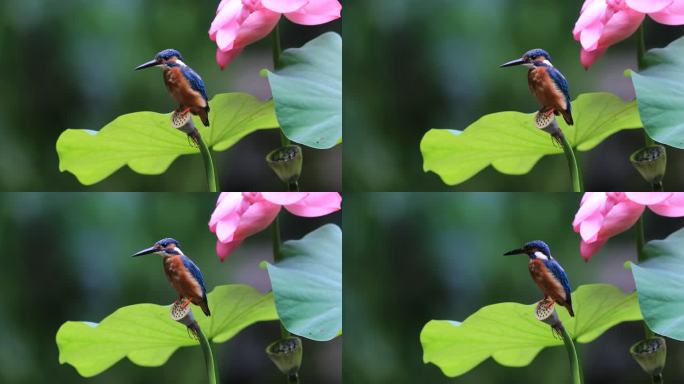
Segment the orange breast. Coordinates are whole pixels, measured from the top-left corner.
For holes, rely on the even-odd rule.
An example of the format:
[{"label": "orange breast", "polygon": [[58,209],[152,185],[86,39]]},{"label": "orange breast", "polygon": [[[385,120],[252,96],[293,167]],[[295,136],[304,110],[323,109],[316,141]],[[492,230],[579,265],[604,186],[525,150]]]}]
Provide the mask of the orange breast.
[{"label": "orange breast", "polygon": [[565,292],[561,284],[544,264],[542,260],[537,259],[533,259],[529,261],[528,265],[531,277],[539,288],[544,294],[546,296],[550,297],[561,304],[565,303]]},{"label": "orange breast", "polygon": [[534,95],[544,107],[565,110],[567,109],[567,104],[564,95],[556,86],[552,78],[549,76],[545,67],[536,67],[528,71],[528,84],[531,91]]},{"label": "orange breast", "polygon": [[179,296],[187,298],[194,302],[201,301],[203,295],[201,287],[193,277],[184,265],[180,255],[177,256],[164,257],[164,268],[167,278]]},{"label": "orange breast", "polygon": [[168,90],[182,108],[190,108],[193,113],[198,113],[199,109],[206,108],[207,104],[201,94],[193,89],[192,88],[189,82],[182,73],[180,67],[173,67],[164,71],[164,80]]}]

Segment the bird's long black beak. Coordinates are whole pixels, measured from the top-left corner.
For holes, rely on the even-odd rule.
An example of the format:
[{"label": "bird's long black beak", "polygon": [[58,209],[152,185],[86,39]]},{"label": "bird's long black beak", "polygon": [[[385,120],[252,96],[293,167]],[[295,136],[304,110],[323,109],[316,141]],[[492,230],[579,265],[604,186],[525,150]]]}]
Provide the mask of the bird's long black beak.
[{"label": "bird's long black beak", "polygon": [[155,66],[159,64],[159,62],[155,59],[156,60],[151,60],[136,67],[135,70],[139,70]]},{"label": "bird's long black beak", "polygon": [[506,256],[511,255],[524,254],[525,252],[525,250],[521,248],[517,249],[515,249],[507,252],[502,255]]},{"label": "bird's long black beak", "polygon": [[157,250],[158,249],[154,246],[147,248],[140,251],[131,256],[134,257],[135,257],[144,255],[156,252]]},{"label": "bird's long black beak", "polygon": [[500,68],[513,66],[525,64],[525,60],[521,58],[519,59],[513,60],[500,65]]}]

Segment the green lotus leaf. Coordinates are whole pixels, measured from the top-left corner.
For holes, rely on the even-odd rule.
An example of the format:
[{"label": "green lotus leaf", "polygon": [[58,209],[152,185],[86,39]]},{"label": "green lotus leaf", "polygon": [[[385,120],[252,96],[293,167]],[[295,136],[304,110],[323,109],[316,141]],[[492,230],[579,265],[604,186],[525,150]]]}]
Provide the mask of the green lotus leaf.
[{"label": "green lotus leaf", "polygon": [[[59,158],[59,169],[74,174],[83,185],[92,185],[106,178],[123,166],[127,165],[135,172],[146,175],[155,175],[163,173],[178,156],[188,154],[199,154],[199,149],[189,143],[188,136],[171,126],[171,113],[163,114],[152,112],[137,112],[120,116],[97,131],[78,129],[66,129],[58,138],[56,147]],[[278,126],[272,101],[263,102],[251,95],[242,93],[217,94],[209,103],[211,110],[209,114],[210,127],[205,127],[197,117],[193,117],[195,125],[209,147],[217,151],[222,151],[228,149],[246,135],[260,129],[277,128]]]},{"label": "green lotus leaf", "polygon": [[[431,171],[437,173],[446,184],[455,185],[464,182],[488,166],[492,166],[501,173],[512,175],[527,174],[544,155],[563,154],[562,148],[553,142],[549,134],[537,128],[534,123],[534,114],[508,111],[485,115],[463,130],[431,129],[423,137],[420,146],[424,161],[423,166],[425,172]],[[580,95],[572,104],[575,125],[569,127],[562,119],[558,119],[559,126],[564,133],[570,145],[580,151],[587,151],[593,148],[611,135],[621,130],[638,128],[642,127],[637,109],[636,102],[625,102],[617,96],[609,93],[589,93]]]},{"label": "green lotus leaf", "polygon": [[[420,336],[424,352],[423,359],[425,363],[432,363],[438,366],[445,375],[452,377],[464,374],[491,356],[499,364],[512,367],[527,366],[543,348],[563,345],[563,341],[553,336],[550,326],[537,320],[534,314],[535,304],[527,305],[516,303],[498,303],[481,308],[462,322],[442,320],[432,320],[425,325]],[[575,318],[570,317],[564,308],[556,305],[556,310],[570,337],[581,343],[588,343],[595,339],[608,329],[622,322],[640,320],[641,316],[635,292],[627,295],[614,286],[606,284],[581,285],[572,295]]]},{"label": "green lotus leaf", "polygon": [[308,234],[301,239],[286,241],[281,248],[282,259],[274,265],[268,263],[267,267],[272,286],[277,310],[280,318],[287,330],[297,335],[319,341],[327,341],[337,336],[342,331],[342,230],[334,224],[327,224]]},{"label": "green lotus leaf", "polygon": [[684,229],[680,229],[663,240],[655,240],[648,242],[644,249],[646,260],[640,263],[631,263],[631,268],[639,296],[639,302],[645,321],[654,332],[677,340],[684,341]]},{"label": "green lotus leaf", "polygon": [[[59,362],[71,364],[83,377],[89,377],[99,374],[125,357],[137,365],[152,367],[163,365],[179,347],[199,345],[198,341],[190,336],[185,326],[171,319],[170,314],[170,305],[164,306],[153,304],[135,304],[118,309],[99,323],[80,321],[67,321],[58,330],[56,340],[59,351]],[[239,331],[256,322],[278,319],[271,293],[263,295],[255,289],[246,285],[225,285],[217,287],[207,295],[211,316],[207,318],[199,308],[193,305],[193,314],[207,338],[216,342],[224,342],[236,335]]]},{"label": "green lotus leaf", "polygon": [[284,134],[292,141],[314,148],[321,149],[331,148],[342,140],[342,38],[332,31],[321,35],[299,48],[286,49],[279,58],[280,67],[274,72],[268,72],[268,79],[272,91],[277,117]]},{"label": "green lotus leaf", "polygon": [[637,97],[639,110],[645,129],[649,136],[658,142],[679,148],[684,148],[684,98],[684,42],[684,38],[679,38],[664,48],[649,50],[644,57],[646,69],[636,72],[632,72],[631,77]]}]

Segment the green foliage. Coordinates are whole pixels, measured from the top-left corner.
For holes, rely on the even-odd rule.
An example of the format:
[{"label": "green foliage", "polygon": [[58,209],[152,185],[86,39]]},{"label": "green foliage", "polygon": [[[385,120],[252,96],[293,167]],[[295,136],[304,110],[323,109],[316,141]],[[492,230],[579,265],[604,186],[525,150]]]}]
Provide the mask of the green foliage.
[{"label": "green foliage", "polygon": [[[446,184],[455,185],[463,182],[490,165],[503,174],[518,175],[528,173],[542,156],[563,153],[562,147],[554,144],[548,133],[536,128],[534,121],[534,114],[507,111],[485,115],[469,126],[464,131],[441,129],[432,129],[424,135],[420,146],[424,162],[424,171],[432,171],[438,174]],[[572,104],[575,126],[567,126],[562,118],[557,120],[571,147],[587,152],[609,136],[621,130],[642,127],[635,102],[624,103],[619,97],[609,93],[589,93],[580,95]]]},{"label": "green foliage", "polygon": [[[99,374],[126,356],[134,363],[143,366],[161,366],[179,347],[199,345],[197,340],[190,337],[185,326],[170,318],[170,307],[153,304],[136,304],[120,308],[102,320],[99,324],[81,321],[69,321],[63,324],[57,332],[56,339],[59,350],[59,362],[73,365],[82,376],[89,377]],[[193,306],[196,319],[207,337],[215,342],[227,341],[244,328],[256,322],[277,319],[272,293],[263,295],[253,288],[245,285],[225,285],[217,287],[207,295],[212,316],[206,317],[198,307]]]},{"label": "green foliage", "polygon": [[327,224],[307,234],[302,239],[286,241],[281,248],[282,260],[275,265],[268,264],[267,268],[272,285],[277,310],[280,318],[287,330],[297,335],[319,341],[327,341],[337,336],[342,330],[342,230],[334,224]]},{"label": "green foliage", "polygon": [[328,32],[310,41],[300,48],[286,49],[280,57],[280,67],[274,72],[268,72],[268,78],[275,103],[277,117],[284,134],[291,140],[307,146],[319,149],[331,148],[342,139],[342,38],[334,32]]},{"label": "green foliage", "polygon": [[[423,359],[425,363],[433,363],[439,367],[445,375],[452,377],[462,375],[490,357],[503,366],[519,367],[528,365],[541,350],[546,347],[563,345],[563,341],[554,337],[549,326],[537,320],[534,314],[535,304],[527,305],[516,303],[499,303],[483,307],[462,322],[439,320],[432,320],[425,325],[420,337],[424,352]],[[608,329],[621,322],[641,319],[636,294],[625,295],[615,286],[604,284],[581,285],[572,295],[576,317],[572,318],[563,307],[556,306],[559,316],[570,336],[578,342],[587,343],[595,339]]]},{"label": "green foliage", "polygon": [[632,72],[631,77],[635,89],[639,107],[639,111],[646,131],[650,137],[659,142],[679,148],[684,148],[684,100],[684,84],[681,80],[684,76],[684,38],[679,38],[664,48],[650,50],[644,57],[646,69],[638,72]]},{"label": "green foliage", "polygon": [[[134,171],[146,175],[162,174],[178,156],[186,154],[199,154],[199,149],[191,145],[186,135],[171,126],[170,114],[161,114],[153,112],[138,112],[120,116],[97,132],[89,130],[75,129],[67,129],[58,138],[56,146],[60,161],[60,171],[68,171],[74,174],[82,184],[89,185],[99,182],[126,164]],[[209,103],[211,108],[209,115],[210,127],[204,127],[200,120],[194,116],[194,121],[207,145],[217,151],[226,150],[248,134],[257,130],[278,127],[272,101],[263,102],[248,94],[240,93],[217,94]]]},{"label": "green foliage", "polygon": [[644,249],[646,260],[638,264],[631,262],[631,268],[639,295],[639,302],[643,316],[649,327],[658,334],[679,340],[684,340],[684,284],[682,280],[684,273],[684,229],[680,229],[663,240],[655,240],[648,242]]}]

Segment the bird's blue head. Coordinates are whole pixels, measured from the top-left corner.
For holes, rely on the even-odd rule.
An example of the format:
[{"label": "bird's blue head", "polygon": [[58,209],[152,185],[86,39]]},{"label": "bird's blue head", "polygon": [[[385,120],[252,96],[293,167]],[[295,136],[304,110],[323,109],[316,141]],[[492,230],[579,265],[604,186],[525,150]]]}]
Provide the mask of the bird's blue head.
[{"label": "bird's blue head", "polygon": [[153,67],[159,67],[165,69],[178,65],[184,66],[183,58],[179,51],[172,49],[166,49],[161,51],[156,54],[154,59],[142,64],[134,69],[137,70]]},{"label": "bird's blue head", "polygon": [[552,258],[549,246],[544,242],[540,240],[535,240],[525,244],[522,248],[516,249],[505,253],[504,255],[509,255],[524,254],[528,255],[532,259],[539,259],[548,260]]},{"label": "bird's blue head", "polygon": [[528,51],[523,55],[522,59],[527,59],[531,61],[541,61],[546,60],[551,61],[551,57],[550,56],[545,50],[537,48],[538,49],[533,49]]},{"label": "bird's blue head", "polygon": [[180,248],[180,245],[178,241],[172,238],[163,238],[157,242],[151,247],[142,250],[138,252],[133,255],[134,257],[149,254],[155,253],[159,255],[164,257],[183,254]]},{"label": "bird's blue head", "polygon": [[521,58],[510,61],[499,66],[502,67],[507,67],[519,65],[523,65],[531,68],[535,66],[535,62],[539,65],[545,65],[552,66],[551,61],[551,57],[545,50],[537,48],[525,52]]},{"label": "bird's blue head", "polygon": [[159,61],[163,61],[178,60],[178,59],[183,60],[183,58],[179,51],[178,51],[174,49],[166,49],[161,51],[156,54],[155,59]]}]

